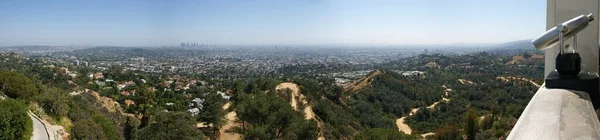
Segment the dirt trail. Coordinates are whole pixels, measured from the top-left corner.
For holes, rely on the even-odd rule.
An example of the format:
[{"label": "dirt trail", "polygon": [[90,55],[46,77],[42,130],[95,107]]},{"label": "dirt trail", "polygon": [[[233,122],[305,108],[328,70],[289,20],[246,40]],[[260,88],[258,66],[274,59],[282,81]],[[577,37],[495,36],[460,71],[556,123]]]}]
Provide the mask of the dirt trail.
[{"label": "dirt trail", "polygon": [[412,133],[412,130],[409,125],[405,123],[405,121],[406,117],[402,117],[396,120],[396,124],[398,128],[399,131],[409,135]]},{"label": "dirt trail", "polygon": [[450,99],[443,97],[442,96],[442,100],[436,102],[427,107],[428,109],[432,109],[436,107],[434,106],[437,106],[441,101],[445,102],[449,102],[450,100]]},{"label": "dirt trail", "polygon": [[[317,121],[318,128],[322,128],[323,126],[322,122],[319,121],[315,119],[315,116],[312,107],[307,101],[304,95],[300,93],[300,89],[298,85],[294,83],[288,82],[284,82],[276,86],[276,90],[282,90],[287,88],[288,89],[292,90],[291,101],[290,103],[293,109],[297,111],[299,110],[298,107],[298,101],[302,102],[306,106],[303,111],[305,114],[305,119],[309,120],[310,119],[314,119]],[[317,139],[321,140],[324,140],[324,136],[321,136]],[[321,131],[319,135],[322,135]]]},{"label": "dirt trail", "polygon": [[[403,132],[410,135],[412,132],[412,130],[408,124],[406,124],[405,119],[408,117],[404,116],[396,120],[396,124],[400,132]],[[444,88],[445,88],[444,91],[444,95],[443,95],[441,100],[432,104],[426,107],[429,109],[432,109],[441,102],[449,102],[450,100],[449,98],[445,98],[449,95],[449,92],[452,92],[452,89],[448,88],[444,85],[441,86]],[[412,116],[416,114],[419,109],[420,108],[414,108],[410,110],[409,116]],[[434,135],[436,134],[432,132],[427,133],[421,134],[421,135],[423,138],[427,136]],[[444,97],[445,94],[446,97]]]},{"label": "dirt trail", "polygon": [[299,87],[299,86],[293,83],[287,82],[279,84],[276,88],[276,90],[282,90],[286,88],[292,90],[291,101],[290,103],[293,109],[298,110],[298,105],[297,101],[299,101],[306,105],[306,106],[304,109],[304,113],[306,114],[305,118],[308,119],[313,119],[315,116],[311,106],[308,103],[304,95],[300,94]]},{"label": "dirt trail", "polygon": [[381,71],[377,70],[376,70],[369,75],[368,76],[355,81],[343,87],[343,88],[345,91],[349,91],[352,93],[354,93],[365,87],[370,85],[371,81],[375,78],[374,77],[382,73]]},{"label": "dirt trail", "polygon": [[414,108],[410,110],[412,111],[409,113],[409,116],[413,116],[418,110],[418,108]]},{"label": "dirt trail", "polygon": [[495,78],[498,79],[502,80],[506,82],[509,82],[511,80],[520,80],[528,82],[535,86],[539,88],[542,85],[540,85],[536,83],[530,79],[517,77],[507,76],[509,77],[504,77],[500,76],[500,77]]},{"label": "dirt trail", "polygon": [[462,84],[468,84],[472,85],[476,85],[478,84],[473,82],[473,81],[462,79],[458,79],[458,81]]},{"label": "dirt trail", "polygon": [[[405,123],[406,116],[404,117],[402,117],[396,120],[396,124],[400,132],[404,132],[405,134],[409,134],[409,136],[412,132],[412,130],[409,125]],[[451,100],[442,96],[442,100],[439,101],[432,104],[426,107],[429,109],[432,109],[441,102],[448,102]],[[409,116],[413,116],[417,112],[419,108],[413,108],[409,114]],[[432,135],[434,134],[430,134],[431,132],[430,133],[425,133],[428,135]]]},{"label": "dirt trail", "polygon": [[[409,125],[405,123],[406,116],[404,117],[402,117],[396,120],[396,124],[398,128],[398,129],[400,132],[404,132],[405,134],[409,134],[409,136],[412,132],[412,130]],[[418,110],[418,108],[414,108],[410,110],[409,116],[413,116]]]},{"label": "dirt trail", "polygon": [[[227,112],[226,117],[227,121],[225,125],[220,129],[220,134],[219,139],[224,140],[241,140],[241,135],[237,133],[232,132],[228,132],[228,131],[236,126],[238,126],[240,125],[235,122],[237,119],[236,112],[234,111],[232,111],[228,113]],[[222,108],[225,110],[226,110],[231,106],[231,102],[229,102],[222,106]]]},{"label": "dirt trail", "polygon": [[[403,132],[407,134],[411,134],[412,132],[412,130],[409,125],[405,123],[406,116],[404,117],[402,117],[396,120],[396,124],[400,132]],[[413,116],[417,112],[419,108],[412,108],[409,114],[409,116]]]},{"label": "dirt trail", "polygon": [[428,136],[434,135],[436,134],[432,132],[428,132],[428,133],[421,134],[422,137],[424,138]]},{"label": "dirt trail", "polygon": [[231,102],[227,102],[227,103],[223,105],[222,109],[225,110],[226,110],[231,106]]},{"label": "dirt trail", "polygon": [[290,103],[293,109],[297,110],[297,99],[296,99],[298,95],[299,89],[297,85],[293,83],[285,82],[287,83],[282,83],[276,86],[276,90],[284,90],[286,88],[291,90],[292,92],[291,98],[291,102]]},{"label": "dirt trail", "polygon": [[[396,120],[396,124],[398,128],[399,131],[409,135],[412,133],[412,130],[409,125],[405,123],[406,116],[402,117]],[[418,110],[418,108],[413,108],[409,114],[409,116],[413,116]]]}]

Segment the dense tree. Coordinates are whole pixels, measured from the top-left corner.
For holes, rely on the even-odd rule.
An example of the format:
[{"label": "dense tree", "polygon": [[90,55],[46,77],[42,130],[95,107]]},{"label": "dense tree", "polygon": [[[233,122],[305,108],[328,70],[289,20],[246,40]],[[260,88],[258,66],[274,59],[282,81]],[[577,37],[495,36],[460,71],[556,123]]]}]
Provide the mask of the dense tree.
[{"label": "dense tree", "polygon": [[417,139],[417,137],[413,136],[407,135],[398,131],[397,129],[383,128],[372,128],[363,131],[358,134],[354,137],[354,139],[359,140],[402,140]]},{"label": "dense tree", "polygon": [[72,85],[70,85],[68,81],[71,79],[71,76],[65,73],[65,72],[57,71],[53,76],[52,80],[48,83],[47,84],[55,87],[60,88],[64,90],[71,90],[73,88]]},{"label": "dense tree", "polygon": [[291,107],[289,103],[273,94],[266,95],[263,93],[257,93],[253,94],[242,94],[236,105],[236,109],[239,119],[243,122],[243,126],[241,129],[245,139],[296,139],[301,136],[305,138],[313,136],[308,139],[316,139],[316,127],[311,125],[316,125],[316,123],[310,123],[306,120],[304,120],[303,113],[296,112]]},{"label": "dense tree", "polygon": [[155,107],[156,103],[157,100],[155,92],[150,91],[144,86],[137,86],[136,90],[136,94],[137,94],[134,98],[134,100],[136,104],[136,109],[134,113],[140,113],[143,115],[141,120],[141,124],[140,127],[145,127],[150,123],[149,120],[152,115],[156,112],[158,108]]},{"label": "dense tree", "polygon": [[467,140],[475,140],[475,137],[479,130],[478,125],[478,119],[476,115],[477,115],[475,111],[473,109],[469,109],[467,112],[465,117],[466,121],[465,127],[466,135]]},{"label": "dense tree", "polygon": [[453,125],[449,125],[438,129],[436,132],[436,134],[434,136],[435,139],[440,140],[462,140],[463,138],[461,134],[459,129]]},{"label": "dense tree", "polygon": [[298,123],[297,125],[298,129],[296,134],[295,135],[296,139],[300,140],[304,140],[315,139],[319,134],[319,129],[317,126],[317,122],[314,120],[311,120],[307,121],[303,121]]},{"label": "dense tree", "polygon": [[84,119],[77,121],[76,120],[72,129],[72,134],[74,139],[89,140],[107,140],[106,136],[105,135],[102,131],[98,131],[98,130],[102,130],[102,127],[89,118],[84,118]]},{"label": "dense tree", "polygon": [[125,140],[130,140],[135,139],[135,133],[137,132],[137,128],[140,124],[139,120],[132,117],[127,117],[126,120],[125,124],[124,131]]},{"label": "dense tree", "polygon": [[73,77],[73,82],[80,86],[84,86],[88,85],[88,82],[91,82],[92,79],[86,75],[84,74],[86,73],[82,73],[79,75],[74,78]]},{"label": "dense tree", "polygon": [[118,132],[119,130],[116,126],[112,120],[110,120],[104,116],[99,114],[95,114],[97,115],[93,115],[92,118],[95,123],[99,125],[106,138],[110,140],[122,139],[119,132]]},{"label": "dense tree", "polygon": [[31,119],[26,112],[27,110],[23,102],[11,99],[7,99],[3,100],[0,100],[0,140],[29,140],[32,135],[32,128],[33,124]]},{"label": "dense tree", "polygon": [[484,120],[481,120],[480,128],[483,130],[491,129],[494,122],[495,116],[492,114],[488,115],[485,115],[483,119]]},{"label": "dense tree", "polygon": [[240,80],[236,80],[234,83],[232,90],[233,90],[233,94],[235,95],[244,93],[245,84],[241,81]]},{"label": "dense tree", "polygon": [[57,117],[61,117],[66,116],[69,110],[69,106],[68,106],[70,99],[70,95],[63,90],[62,89],[54,88],[46,88],[42,90],[42,92],[38,98],[38,99],[42,106],[49,114]]},{"label": "dense tree", "polygon": [[203,107],[199,115],[198,115],[199,120],[208,124],[212,124],[213,134],[215,136],[218,131],[218,130],[225,122],[224,116],[225,112],[222,108],[223,104],[224,104],[221,95],[214,93],[206,93],[204,97],[205,101],[203,103]]},{"label": "dense tree", "polygon": [[29,99],[35,95],[37,95],[39,92],[37,88],[30,78],[28,78],[24,75],[20,73],[16,72],[9,71],[3,70],[5,71],[0,71],[0,90],[9,97],[14,98],[25,99]]},{"label": "dense tree", "polygon": [[89,94],[82,94],[77,96],[73,96],[69,105],[70,109],[67,115],[73,122],[74,125],[72,129],[73,133],[78,133],[72,135],[76,135],[80,138],[87,139],[124,139],[123,128],[119,124],[125,125],[125,119],[121,115],[116,113],[112,113],[102,107],[96,105],[100,104],[95,97]]},{"label": "dense tree", "polygon": [[143,140],[191,140],[206,139],[196,128],[195,124],[195,120],[188,114],[181,112],[159,112],[155,118],[155,122],[140,130],[136,132],[136,139]]},{"label": "dense tree", "polygon": [[[174,138],[179,131],[187,132],[181,136],[191,139],[201,135],[193,126],[195,119],[182,113],[188,108],[187,103],[192,98],[200,97],[207,100],[201,113],[196,119],[200,121],[215,124],[211,130],[213,134],[220,125],[223,114],[221,107],[224,102],[215,94],[204,94],[211,91],[233,89],[233,106],[242,124],[239,131],[247,139],[314,139],[319,135],[329,139],[401,139],[394,123],[395,118],[406,116],[413,133],[435,132],[434,139],[496,139],[506,136],[538,87],[520,80],[503,81],[495,78],[502,76],[512,76],[528,78],[536,82],[542,81],[543,69],[539,62],[521,62],[517,65],[507,64],[512,61],[513,56],[499,55],[487,53],[476,53],[462,55],[420,55],[380,64],[315,64],[286,66],[271,73],[254,73],[243,69],[225,68],[201,74],[165,71],[165,73],[144,75],[139,71],[126,70],[120,66],[112,66],[104,72],[105,77],[119,81],[135,81],[136,86],[129,86],[124,90],[136,91],[136,95],[124,96],[119,94],[120,91],[113,82],[104,87],[94,84],[87,84],[92,80],[82,75],[74,78],[63,72],[57,72],[58,68],[47,68],[32,60],[12,59],[8,62],[0,62],[0,69],[10,69],[10,71],[0,71],[0,91],[10,97],[31,101],[32,96],[50,116],[67,116],[73,121],[72,136],[78,139],[144,139],[157,135],[164,139]],[[142,122],[133,117],[125,119],[114,113],[109,113],[88,95],[70,96],[62,90],[72,90],[69,80],[74,81],[79,87],[84,86],[100,92],[102,96],[110,97],[121,103],[127,99],[134,100],[136,104],[127,109],[127,113],[142,114]],[[275,94],[274,86],[281,81],[292,81],[298,84],[307,101],[307,105],[312,106],[317,119],[311,120],[304,120],[303,112],[292,109],[289,105],[290,93]],[[350,93],[345,86],[338,86],[330,75],[334,72],[346,72],[379,69],[380,74],[365,79],[364,86]],[[182,76],[184,80],[193,77],[207,81],[205,85],[197,84],[188,90],[169,89],[157,83],[168,80],[172,76]],[[172,119],[160,119],[167,115],[161,110],[167,110],[180,118],[191,119],[185,123]],[[426,73],[418,76],[404,76],[395,70],[418,70]],[[83,75],[93,70],[72,69]],[[489,114],[478,124],[478,114]],[[34,82],[35,88],[27,88],[29,78]],[[441,67],[426,67],[429,62],[434,62]],[[413,116],[408,115],[412,108],[419,109]],[[462,83],[457,79],[469,80],[475,84]],[[447,96],[442,85],[452,90]],[[150,92],[147,87],[157,87],[157,92]],[[527,59],[534,56],[526,53],[520,55]],[[435,107],[427,108],[435,102],[439,102]],[[450,99],[450,101],[441,101],[442,97]],[[147,83],[142,83],[140,79],[146,79]],[[176,79],[170,86],[178,84]],[[173,136],[168,138],[161,137],[166,135]],[[182,125],[186,130],[179,130]],[[190,133],[195,135],[187,137]]]}]

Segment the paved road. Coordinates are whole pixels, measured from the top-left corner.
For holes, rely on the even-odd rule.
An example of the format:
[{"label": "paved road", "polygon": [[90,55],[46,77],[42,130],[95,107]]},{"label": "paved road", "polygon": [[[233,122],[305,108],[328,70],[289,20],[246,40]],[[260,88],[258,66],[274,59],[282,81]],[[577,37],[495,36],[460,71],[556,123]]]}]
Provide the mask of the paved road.
[{"label": "paved road", "polygon": [[32,119],[33,123],[33,137],[32,135],[31,140],[49,140],[49,138],[46,129],[41,121],[37,119],[30,114],[28,112],[29,117]]}]

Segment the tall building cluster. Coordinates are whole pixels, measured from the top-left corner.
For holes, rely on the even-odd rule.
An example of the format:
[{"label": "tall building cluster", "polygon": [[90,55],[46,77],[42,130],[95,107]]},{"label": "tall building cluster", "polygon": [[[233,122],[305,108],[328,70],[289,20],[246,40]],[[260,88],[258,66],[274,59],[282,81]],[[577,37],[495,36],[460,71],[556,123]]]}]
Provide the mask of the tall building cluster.
[{"label": "tall building cluster", "polygon": [[214,47],[217,45],[215,44],[202,44],[194,42],[182,42],[180,45],[180,47]]},{"label": "tall building cluster", "polygon": [[85,67],[89,66],[89,62],[85,61],[74,60],[73,65],[76,66],[87,66]]}]

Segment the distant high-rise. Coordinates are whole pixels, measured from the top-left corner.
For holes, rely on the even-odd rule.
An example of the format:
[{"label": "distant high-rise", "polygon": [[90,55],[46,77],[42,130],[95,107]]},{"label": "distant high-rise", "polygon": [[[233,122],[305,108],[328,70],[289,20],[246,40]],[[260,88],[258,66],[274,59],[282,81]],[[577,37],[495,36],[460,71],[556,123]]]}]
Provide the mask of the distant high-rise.
[{"label": "distant high-rise", "polygon": [[[196,42],[183,42],[178,46],[181,47],[209,47],[212,45],[207,44],[203,44]],[[217,44],[213,45],[216,46],[216,45]]]},{"label": "distant high-rise", "polygon": [[201,47],[205,45],[203,44],[202,44],[195,42],[184,42],[180,44],[180,47]]}]

